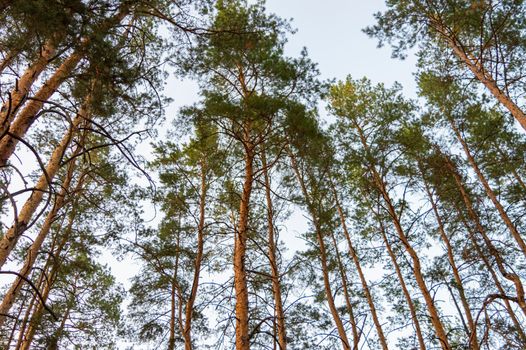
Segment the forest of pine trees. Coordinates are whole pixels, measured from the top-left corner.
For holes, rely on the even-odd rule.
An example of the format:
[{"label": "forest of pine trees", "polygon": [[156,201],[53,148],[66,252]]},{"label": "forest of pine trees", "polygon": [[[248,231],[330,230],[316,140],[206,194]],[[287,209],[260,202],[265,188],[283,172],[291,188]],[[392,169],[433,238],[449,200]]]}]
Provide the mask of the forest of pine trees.
[{"label": "forest of pine trees", "polygon": [[[409,98],[400,84],[387,85],[349,74],[344,80],[325,80],[305,49],[290,57],[284,47],[295,32],[293,23],[266,9],[262,0],[0,0],[0,349],[222,349],[467,350],[526,349],[526,2],[521,0],[388,0],[363,31],[378,46],[387,46],[396,60],[415,54],[417,95]],[[199,88],[199,101],[174,111],[167,81],[174,78],[195,81]],[[112,264],[117,262],[135,273],[132,279],[122,281]]]}]

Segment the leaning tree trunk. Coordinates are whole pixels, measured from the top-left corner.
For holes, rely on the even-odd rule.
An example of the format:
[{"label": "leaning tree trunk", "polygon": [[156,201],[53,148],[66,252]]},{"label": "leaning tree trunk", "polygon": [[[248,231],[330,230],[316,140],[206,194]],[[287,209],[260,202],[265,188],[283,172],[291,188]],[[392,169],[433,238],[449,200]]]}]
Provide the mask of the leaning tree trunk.
[{"label": "leaning tree trunk", "polygon": [[371,314],[379,339],[381,345],[383,350],[388,350],[387,340],[385,336],[378,316],[376,307],[361,265],[360,260],[352,242],[350,234],[348,230],[344,213],[339,200],[338,195],[333,184],[331,183],[332,189],[335,201],[336,208],[339,216],[341,225],[347,242],[350,256],[351,256],[356,268]]},{"label": "leaning tree trunk", "polygon": [[430,17],[431,24],[436,31],[443,37],[454,53],[467,68],[472,72],[476,79],[484,85],[490,92],[512,115],[522,127],[522,128],[526,130],[526,114],[510,97],[507,93],[500,88],[490,73],[486,70],[481,61],[467,52],[462,44],[458,39],[453,31],[445,27],[441,20],[435,17]]},{"label": "leaning tree trunk", "polygon": [[21,138],[25,135],[27,131],[33,123],[38,117],[43,106],[55,92],[63,81],[70,75],[82,57],[80,52],[75,51],[72,55],[68,57],[49,79],[43,85],[34,96],[17,115],[16,119],[7,127],[3,134],[9,131],[9,134],[3,136],[0,140],[0,166],[4,166],[15,150],[16,146]]},{"label": "leaning tree trunk", "polygon": [[60,167],[64,155],[74,135],[83,121],[87,119],[89,100],[81,108],[73,120],[72,123],[60,142],[54,150],[44,171],[40,177],[32,193],[22,208],[15,222],[5,234],[0,242],[0,270],[5,263],[10,253],[15,246],[18,240],[25,231],[33,216],[42,201],[44,194],[52,185],[53,180]]},{"label": "leaning tree trunk", "polygon": [[198,292],[200,272],[203,259],[205,227],[205,216],[207,189],[207,180],[206,182],[207,167],[205,161],[201,161],[200,167],[201,169],[201,175],[199,209],[199,218],[197,230],[197,250],[194,262],[194,275],[190,295],[186,304],[184,333],[183,335],[185,343],[185,350],[192,350],[191,328],[192,324],[192,314],[194,310],[194,305]]},{"label": "leaning tree trunk", "polygon": [[328,234],[330,234],[331,238],[335,251],[336,260],[340,274],[340,277],[342,281],[342,287],[347,310],[349,314],[349,318],[353,335],[353,350],[358,350],[361,333],[358,328],[351,301],[348,283],[346,271],[343,263],[336,238],[332,231]]},{"label": "leaning tree trunk", "polygon": [[[461,219],[462,223],[467,230],[470,240],[475,248],[478,255],[481,259],[486,269],[490,274],[500,295],[506,295],[506,292],[499,279],[495,271],[488,258],[483,251],[481,247],[475,238],[475,234],[465,218],[463,213],[459,206],[455,204],[455,208]],[[515,312],[515,308],[511,304],[509,298],[502,298],[506,310],[516,329],[523,343],[526,344],[526,335],[521,324]]]},{"label": "leaning tree trunk", "polygon": [[[67,57],[50,78],[44,83],[30,102],[25,105],[24,109],[19,112],[15,119],[1,135],[8,131],[10,133],[0,139],[0,167],[4,166],[14,152],[19,140],[24,137],[30,127],[39,116],[39,113],[44,105],[60,86],[70,75],[79,63],[85,56],[91,42],[90,37],[82,38],[78,48]],[[127,2],[123,2],[117,13],[113,16],[101,22],[97,29],[98,33],[105,33],[114,26],[122,21],[128,14],[130,10],[130,4]]]},{"label": "leaning tree trunk", "polygon": [[[54,204],[47,216],[38,234],[29,249],[23,266],[19,272],[19,275],[12,284],[10,288],[6,293],[0,305],[0,328],[1,328],[9,311],[20,293],[24,284],[23,277],[27,278],[31,271],[44,241],[47,237],[51,229],[52,224],[55,222],[58,213],[62,208],[66,201],[66,197],[70,195],[71,189],[71,181],[73,177],[76,166],[76,158],[69,163],[67,172],[60,192],[57,196]],[[77,194],[83,181],[79,181],[72,192]],[[79,145],[73,155],[80,153],[80,146]]]},{"label": "leaning tree trunk", "polygon": [[262,166],[263,170],[267,208],[268,243],[268,254],[271,270],[271,277],[273,296],[274,294],[275,311],[277,322],[278,345],[280,350],[286,350],[287,346],[285,318],[282,299],[280,277],[276,254],[276,240],[274,235],[275,231],[274,222],[274,214],[271,196],[271,189],[270,178],[268,172],[268,167],[266,159],[266,151],[264,148],[261,153]]},{"label": "leaning tree trunk", "polygon": [[[15,81],[15,86],[9,94],[8,100],[4,103],[0,109],[0,138],[3,138],[11,123],[25,101],[30,89],[51,60],[55,55],[56,51],[55,44],[55,40],[49,39],[44,44],[37,59],[27,68],[20,78]],[[0,73],[12,58],[9,54],[2,63],[0,69]]]},{"label": "leaning tree trunk", "polygon": [[414,324],[417,337],[419,344],[420,350],[425,350],[426,348],[416,310],[413,300],[409,291],[400,267],[397,260],[396,256],[388,239],[384,225],[381,219],[378,219],[380,226],[380,231],[383,240],[385,244],[389,255],[394,267],[407,304],[409,308],[413,324]]},{"label": "leaning tree trunk", "polygon": [[318,214],[312,203],[303,178],[301,175],[294,155],[290,152],[292,167],[295,173],[303,194],[307,207],[312,219],[316,234],[320,256],[319,256],[322,269],[322,274],[325,292],[330,311],[334,321],[344,350],[350,350],[350,344],[342,321],[335,304],[329,276],[328,260],[321,224],[318,218]]},{"label": "leaning tree trunk", "polygon": [[470,343],[470,347],[474,350],[479,350],[479,342],[477,336],[477,331],[470,306],[466,297],[462,279],[454,256],[454,252],[449,238],[445,231],[443,220],[438,210],[437,204],[434,198],[428,183],[425,178],[423,169],[421,165],[419,166],[420,173],[423,181],[426,194],[432,207],[435,218],[438,225],[438,229],[440,236],[446,247],[448,261],[452,269],[453,276],[455,280],[457,290],[468,322]]},{"label": "leaning tree trunk", "polygon": [[489,183],[476,162],[466,142],[461,135],[459,130],[454,121],[450,119],[449,122],[458,140],[461,144],[468,161],[475,172],[479,180],[483,186],[487,195],[491,200],[508,229],[526,257],[526,244],[523,239],[494,192]]},{"label": "leaning tree trunk", "polygon": [[468,214],[475,225],[484,242],[495,260],[497,267],[504,278],[510,281],[514,284],[517,295],[517,302],[524,314],[526,315],[526,308],[525,291],[520,277],[515,272],[508,272],[506,265],[499,251],[493,244],[491,240],[488,236],[484,227],[481,223],[463,183],[462,179],[455,166],[449,158],[446,158],[446,165],[454,178],[461,195],[461,197],[465,204]]},{"label": "leaning tree trunk", "polygon": [[[387,212],[391,218],[399,238],[410,257],[411,257],[415,279],[419,288],[423,295],[430,317],[438,339],[443,350],[452,350],[451,345],[449,343],[447,333],[440,319],[439,313],[432,296],[426,284],[422,271],[420,259],[408,239],[389,194],[385,183],[373,164],[369,164],[368,169],[373,179],[374,184],[381,195],[386,206]],[[364,149],[367,154],[371,153],[362,129],[356,122],[355,126],[358,132],[360,140]]]},{"label": "leaning tree trunk", "polygon": [[[45,309],[43,303],[46,303],[55,281],[62,261],[59,257],[63,251],[73,232],[73,227],[76,217],[76,211],[71,211],[69,214],[67,225],[61,237],[56,236],[59,241],[56,247],[48,257],[48,262],[50,262],[51,268],[47,278],[42,279],[46,282],[44,288],[41,293],[42,297],[41,302],[38,302],[29,322],[29,326],[17,348],[21,350],[29,350],[34,337],[42,319]],[[73,207],[75,207],[77,203],[73,203]],[[59,231],[56,235],[60,235]]]}]

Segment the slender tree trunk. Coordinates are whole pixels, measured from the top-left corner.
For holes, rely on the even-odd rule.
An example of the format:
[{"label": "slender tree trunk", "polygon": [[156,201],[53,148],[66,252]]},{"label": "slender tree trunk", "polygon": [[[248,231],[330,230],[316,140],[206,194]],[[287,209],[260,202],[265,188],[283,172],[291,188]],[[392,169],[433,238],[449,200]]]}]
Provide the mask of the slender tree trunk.
[{"label": "slender tree trunk", "polygon": [[[66,244],[69,240],[73,231],[73,226],[76,216],[76,211],[74,210],[69,213],[67,225],[62,236],[59,240],[60,232],[57,232],[57,239],[59,243],[48,258],[47,264],[51,266],[47,279],[43,278],[46,283],[41,293],[42,295],[42,301],[37,304],[30,321],[29,326],[25,334],[22,342],[17,346],[17,350],[29,350],[37,329],[40,324],[44,311],[45,311],[43,303],[46,303],[53,286],[62,261],[60,256]],[[73,207],[75,207],[77,203],[73,203]]]},{"label": "slender tree trunk", "polygon": [[385,228],[381,219],[379,219],[380,229],[381,234],[389,255],[392,262],[405,298],[408,305],[414,326],[418,341],[420,349],[425,350],[426,348],[421,329],[419,320],[418,319],[414,303],[410,293],[405,282],[405,279],[396,258],[396,256],[387,237]]},{"label": "slender tree trunk", "polygon": [[431,317],[431,321],[434,327],[442,348],[445,350],[451,350],[447,336],[447,334],[441,321],[440,322],[440,317],[432,296],[425,282],[422,272],[420,260],[416,252],[410,243],[402,227],[395,209],[388,194],[387,193],[384,185],[382,182],[381,187],[382,195],[384,198],[389,214],[393,221],[396,230],[401,241],[412,260],[413,264],[413,269],[416,281],[424,297],[428,311]]},{"label": "slender tree trunk", "polygon": [[15,222],[5,234],[0,242],[0,270],[5,263],[10,253],[15,246],[19,238],[25,231],[35,212],[42,201],[44,194],[48,188],[50,188],[54,178],[60,167],[62,159],[71,141],[82,121],[86,119],[88,112],[89,103],[85,103],[73,120],[72,124],[64,135],[62,139],[53,152],[51,156],[44,172],[39,179],[31,195],[22,208]]},{"label": "slender tree trunk", "polygon": [[472,220],[494,259],[499,270],[503,276],[514,284],[517,295],[518,304],[526,316],[526,304],[524,288],[519,276],[517,274],[508,272],[505,266],[506,265],[497,249],[493,244],[487,235],[485,229],[481,223],[463,183],[463,182],[454,164],[446,157],[447,166],[454,178],[469,215]]},{"label": "slender tree trunk", "polygon": [[315,228],[320,256],[319,255],[321,266],[325,292],[330,311],[336,326],[344,350],[350,350],[350,343],[346,334],[344,326],[335,304],[329,276],[329,271],[327,261],[327,255],[321,225],[318,219],[318,215],[312,203],[302,176],[301,175],[294,155],[290,152],[292,166],[297,178],[304,196],[305,200]]},{"label": "slender tree trunk", "polygon": [[[32,309],[37,305],[38,305],[37,296],[35,292],[31,297],[30,302],[24,314],[24,318],[22,321],[18,330],[19,334],[18,335],[17,343],[15,345],[17,349],[19,345],[23,341],[24,337],[25,330],[29,323]],[[21,306],[20,312],[22,311],[23,305]],[[15,329],[14,327],[13,331],[14,333]],[[6,348],[9,349],[9,347]]]},{"label": "slender tree trunk", "polygon": [[[64,205],[66,196],[70,193],[70,186],[76,166],[76,162],[74,158],[68,165],[68,170],[62,185],[62,189],[57,196],[53,207],[48,214],[39,232],[29,249],[23,266],[19,272],[19,274],[4,297],[0,306],[0,329],[5,321],[5,316],[11,308],[19,294],[24,283],[22,277],[28,277],[32,269],[42,245],[44,241],[47,237],[52,225],[55,221],[59,211]],[[80,189],[81,182],[80,180],[74,192]],[[80,147],[73,153],[77,155],[80,151]]]},{"label": "slender tree trunk", "polygon": [[480,61],[469,53],[465,51],[464,46],[461,44],[452,31],[445,27],[441,20],[435,17],[430,17],[431,24],[442,36],[455,54],[473,74],[477,80],[479,80],[502,105],[506,108],[526,131],[526,114],[497,84],[490,72],[487,71]]},{"label": "slender tree trunk", "polygon": [[[186,301],[184,297],[183,291],[178,281],[178,276],[180,264],[180,249],[176,249],[175,261],[171,283],[171,307],[170,330],[170,336],[168,350],[175,350],[175,327],[176,321],[179,328],[180,333],[184,338],[185,328],[183,321],[183,306]],[[178,230],[176,233],[176,239],[175,246],[180,248],[181,244],[180,239],[182,233]],[[181,216],[179,213],[178,220],[178,226],[181,227]],[[185,338],[185,346],[191,345],[191,341],[189,344]],[[176,313],[176,295],[177,297],[177,316]]]},{"label": "slender tree trunk", "polygon": [[271,187],[266,158],[266,151],[264,148],[261,153],[262,165],[265,184],[265,190],[267,206],[268,245],[268,255],[271,269],[272,285],[275,307],[275,315],[277,322],[277,329],[279,349],[282,350],[286,350],[287,346],[285,318],[282,299],[280,277],[276,254],[276,246],[274,234],[275,230],[274,223],[274,214],[271,196]]},{"label": "slender tree trunk", "polygon": [[[176,290],[175,281],[173,281],[171,286],[170,297],[171,304],[170,305],[170,313],[169,332],[168,345],[167,349],[170,350],[175,350],[175,342],[176,320]],[[185,340],[185,348],[186,346],[186,338]],[[174,276],[175,280],[176,276]]]},{"label": "slender tree trunk", "polygon": [[346,303],[347,310],[349,314],[352,332],[353,334],[353,350],[358,350],[361,332],[359,332],[354,314],[348,286],[346,271],[344,265],[342,261],[340,252],[338,247],[338,243],[333,232],[331,230],[330,234],[335,251],[336,258],[340,275],[342,282],[342,286],[344,294],[344,298]]},{"label": "slender tree trunk", "polygon": [[507,213],[495,194],[489,183],[473,157],[469,148],[466,142],[462,137],[454,121],[450,119],[449,122],[458,140],[461,144],[468,160],[485,190],[487,195],[491,200],[498,212],[504,222],[525,256],[526,256],[526,244],[515,226],[507,214]]},{"label": "slender tree trunk", "polygon": [[376,307],[369,288],[367,281],[363,272],[359,258],[352,242],[350,234],[348,230],[344,214],[336,191],[331,181],[332,189],[337,209],[344,234],[347,241],[350,256],[351,256],[355,265],[364,292],[379,339],[383,350],[388,350],[387,340],[383,332],[381,324],[378,317]]},{"label": "slender tree trunk", "polygon": [[[37,59],[29,66],[19,79],[16,80],[15,86],[10,93],[8,100],[4,103],[0,109],[0,139],[4,138],[5,134],[14,118],[24,102],[28,94],[30,89],[35,81],[40,75],[54,56],[56,52],[54,39],[49,39],[44,44]],[[2,68],[8,64],[11,58],[8,53],[8,55],[2,63]]]},{"label": "slender tree trunk", "polygon": [[[90,38],[82,38],[80,46],[68,56],[49,79],[44,83],[30,102],[26,104],[23,110],[19,112],[15,120],[9,125],[7,125],[9,134],[1,138],[0,143],[0,167],[4,166],[14,152],[19,140],[24,137],[27,131],[40,114],[39,113],[43,106],[73,71],[81,60],[85,57],[86,51],[91,42]],[[111,28],[122,21],[128,14],[130,10],[130,5],[127,1],[122,3],[120,9],[114,16],[103,21],[97,29],[97,33],[105,33]],[[3,131],[1,135],[5,135]]]},{"label": "slender tree trunk", "polygon": [[[479,257],[481,258],[485,267],[490,274],[493,280],[498,291],[502,295],[506,295],[506,292],[503,287],[499,279],[490,262],[482,250],[478,242],[476,241],[475,236],[476,235],[468,223],[461,209],[455,204],[456,211],[458,212],[464,226],[468,231],[470,240],[475,248]],[[511,304],[509,300],[504,298],[502,299],[506,309],[523,343],[526,344],[526,335],[521,324],[516,315],[514,309]]]},{"label": "slender tree trunk", "polygon": [[245,175],[239,210],[239,221],[236,228],[235,234],[234,257],[234,282],[236,297],[236,305],[235,309],[236,317],[236,350],[248,350],[250,347],[249,330],[249,305],[247,281],[247,273],[245,264],[246,248],[248,232],[248,225],[250,205],[250,198],[252,190],[254,177],[253,163],[254,161],[254,148],[250,140],[250,125],[246,122],[244,140],[245,152]]},{"label": "slender tree trunk", "polygon": [[452,246],[448,236],[445,231],[444,225],[435,200],[434,199],[429,186],[425,178],[423,169],[421,165],[419,165],[420,172],[422,177],[426,193],[433,210],[434,215],[438,225],[438,229],[440,236],[446,247],[449,265],[450,264],[455,281],[457,290],[467,319],[469,328],[470,346],[473,350],[477,350],[480,348],[477,336],[476,324],[474,322],[471,309],[467,300],[461,277],[455,260]]},{"label": "slender tree trunk", "polygon": [[199,284],[199,279],[203,257],[205,228],[205,218],[206,220],[205,212],[207,189],[206,175],[208,170],[205,161],[201,161],[200,169],[201,168],[200,200],[199,205],[199,218],[197,234],[197,251],[194,263],[194,275],[190,295],[186,304],[184,334],[183,334],[185,341],[185,350],[192,350],[191,330],[193,308],[197,296]]},{"label": "slender tree trunk", "polygon": [[[442,323],[437,309],[435,305],[434,300],[426,284],[422,272],[421,263],[418,255],[410,243],[402,227],[400,220],[387,190],[386,185],[382,178],[376,169],[374,164],[369,164],[368,167],[377,188],[384,200],[388,214],[391,218],[400,239],[411,259],[413,263],[413,269],[416,282],[423,295],[429,313],[431,318],[431,322],[435,330],[438,339],[443,350],[451,350],[446,331]],[[359,137],[366,153],[369,154],[371,153],[362,129],[356,122],[355,126],[359,134]]]},{"label": "slender tree trunk", "polygon": [[[29,321],[25,326],[23,330],[22,328],[20,334],[15,350],[29,350],[35,334],[40,324],[44,311],[44,307],[43,303],[46,303],[54,281],[56,269],[55,265],[53,265],[48,278],[47,283],[42,283],[43,290],[41,290],[42,300],[37,300],[34,304],[34,310]],[[28,315],[32,309],[27,309]],[[43,278],[43,282],[47,279]]]},{"label": "slender tree trunk", "polygon": [[[38,307],[38,306],[41,301],[38,297],[33,291],[31,300],[26,310],[23,322],[22,323],[18,330],[19,336],[15,348],[18,349],[24,338],[26,332],[26,328],[30,325],[34,312]],[[38,291],[42,291],[44,287],[44,284],[48,282],[48,280],[46,277],[50,267],[51,260],[48,258],[38,277],[38,281],[36,285]],[[52,243],[53,246],[56,240],[56,236]],[[61,222],[62,227],[63,222]]]},{"label": "slender tree trunk", "polygon": [[[22,319],[22,323],[23,325],[27,321],[28,317],[28,313],[27,311],[32,307],[32,303],[33,303],[36,297],[36,295],[26,295],[26,297],[21,302],[15,319],[8,339],[6,343],[1,342],[3,343],[0,344],[5,346],[5,349],[9,349],[11,348],[11,344],[14,339],[15,334],[17,330],[17,326],[20,321],[20,316],[21,316],[24,309],[26,303],[28,299],[31,299],[29,303],[29,305],[28,309],[27,308],[23,321]],[[2,328],[1,326],[0,329]]]}]

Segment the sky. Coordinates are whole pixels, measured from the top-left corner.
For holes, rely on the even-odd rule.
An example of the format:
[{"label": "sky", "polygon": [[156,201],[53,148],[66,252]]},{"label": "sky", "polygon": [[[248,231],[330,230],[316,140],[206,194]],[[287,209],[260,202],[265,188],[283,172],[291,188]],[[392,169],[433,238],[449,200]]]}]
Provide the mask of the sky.
[{"label": "sky", "polygon": [[298,55],[302,47],[306,47],[312,60],[318,63],[323,78],[343,80],[350,74],[355,80],[366,76],[375,83],[384,83],[390,86],[396,81],[400,82],[404,87],[404,91],[410,98],[415,96],[415,84],[412,72],[415,65],[415,59],[412,55],[403,61],[392,59],[390,47],[377,48],[377,41],[363,33],[362,29],[375,23],[373,14],[386,8],[383,0],[272,0],[267,0],[267,10],[287,19],[292,18],[292,26],[298,30],[296,34],[290,38],[286,48],[288,56]]}]

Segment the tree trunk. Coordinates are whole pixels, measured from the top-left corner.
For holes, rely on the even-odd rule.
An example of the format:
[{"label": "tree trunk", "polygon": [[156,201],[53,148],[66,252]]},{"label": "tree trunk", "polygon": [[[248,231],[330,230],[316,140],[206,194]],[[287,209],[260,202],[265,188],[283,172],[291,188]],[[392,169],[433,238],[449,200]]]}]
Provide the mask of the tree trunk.
[{"label": "tree trunk", "polygon": [[489,183],[479,167],[477,163],[473,157],[469,148],[467,144],[461,135],[454,121],[450,119],[449,121],[452,128],[458,140],[462,146],[469,163],[475,172],[479,180],[482,184],[485,190],[487,195],[491,200],[498,212],[504,222],[508,228],[512,236],[515,240],[519,246],[525,256],[526,256],[526,244],[515,226],[507,214],[505,210],[495,194]]},{"label": "tree trunk", "polygon": [[526,131],[526,115],[518,105],[501,89],[488,71],[483,66],[480,61],[465,51],[463,46],[452,32],[445,27],[441,20],[435,17],[430,17],[431,24],[439,34],[443,36],[443,37],[454,53],[466,66],[473,74],[490,92],[512,115],[522,127]]},{"label": "tree trunk", "polygon": [[462,180],[454,164],[446,157],[447,166],[454,178],[469,215],[471,219],[474,223],[477,229],[495,260],[497,267],[503,276],[514,284],[517,295],[518,304],[526,316],[526,304],[524,288],[519,276],[517,274],[508,272],[505,266],[506,265],[497,249],[493,244],[487,235],[485,229],[482,225],[474,208],[470,198],[466,191]]},{"label": "tree trunk", "polygon": [[426,348],[416,311],[415,306],[410,293],[405,282],[405,280],[399,265],[397,261],[396,256],[392,249],[391,244],[387,237],[385,228],[381,219],[378,219],[380,226],[380,231],[383,240],[385,244],[389,255],[392,262],[405,298],[409,308],[413,324],[414,324],[419,346],[421,350],[425,350]]},{"label": "tree trunk", "polygon": [[[19,334],[15,349],[19,349],[22,342],[26,333],[26,328],[31,326],[34,314],[40,305],[41,301],[36,293],[32,293],[32,297],[29,305],[26,310],[23,322],[22,323],[18,330]],[[49,270],[51,263],[51,257],[48,257],[44,265],[38,278],[38,281],[36,285],[38,291],[42,291],[45,283],[48,283],[47,274]],[[52,243],[53,246],[56,241],[56,236]],[[62,227],[63,222],[61,222]]]},{"label": "tree trunk", "polygon": [[236,350],[249,350],[250,346],[249,331],[249,306],[247,282],[247,273],[245,263],[246,248],[248,232],[248,225],[250,205],[250,198],[252,190],[254,177],[253,163],[254,161],[254,148],[250,140],[250,125],[245,125],[246,128],[243,142],[245,147],[245,175],[239,210],[239,221],[237,225],[235,233],[234,256],[234,281],[236,297],[236,305],[235,309],[236,317]]},{"label": "tree trunk", "polygon": [[[64,205],[66,196],[70,193],[70,185],[74,173],[76,160],[74,159],[68,164],[68,170],[62,185],[62,189],[57,196],[53,207],[48,214],[37,236],[28,250],[26,258],[23,266],[19,272],[19,274],[4,297],[0,306],[0,329],[5,321],[5,316],[11,308],[19,294],[24,283],[22,277],[28,277],[32,269],[42,245],[44,241],[47,237],[52,225],[55,221],[59,211]],[[74,154],[78,154],[81,150],[78,146]],[[75,191],[79,190],[81,184],[80,180]]]},{"label": "tree trunk", "polygon": [[[28,309],[27,307],[26,312],[22,321],[22,325],[23,324],[28,321],[29,315],[29,311],[35,301],[36,295],[26,295],[25,297],[20,304],[15,320],[8,339],[7,338],[7,342],[4,342],[0,343],[0,345],[4,345],[6,350],[11,348],[11,344],[14,339],[15,334],[17,330],[17,324],[19,323],[20,317],[23,311],[28,299],[30,299]],[[0,329],[2,328],[1,326]]]},{"label": "tree trunk", "polygon": [[353,332],[353,350],[358,350],[361,333],[358,329],[354,313],[349,291],[347,277],[344,265],[341,258],[340,252],[338,247],[338,243],[333,232],[331,230],[330,234],[335,251],[335,253],[341,280],[342,280],[342,286],[344,294],[344,298],[346,303],[347,310],[349,314],[352,332]]},{"label": "tree trunk", "polygon": [[470,346],[472,350],[479,350],[479,344],[477,336],[476,324],[474,322],[471,309],[467,300],[464,289],[462,280],[454,257],[454,253],[449,238],[446,233],[439,211],[428,184],[424,176],[423,166],[419,165],[420,173],[422,177],[426,193],[433,210],[434,215],[437,222],[440,236],[446,247],[449,265],[450,264],[456,284],[456,288],[458,292],[468,323],[469,328]]},{"label": "tree trunk", "polygon": [[[46,303],[56,278],[57,272],[61,264],[60,254],[61,254],[73,231],[73,226],[76,216],[76,211],[71,211],[69,214],[67,226],[64,233],[57,246],[48,257],[48,262],[51,266],[51,269],[46,280],[46,278],[42,279],[47,282],[42,292],[42,302],[37,303],[29,324],[29,327],[26,332],[23,340],[16,349],[25,350],[29,350],[35,334],[44,312],[44,307],[42,303]],[[57,232],[57,240],[58,236],[61,232]],[[74,202],[73,207],[76,205]]]},{"label": "tree trunk", "polygon": [[[482,250],[479,244],[475,238],[475,233],[471,228],[459,207],[456,204],[455,207],[461,218],[462,222],[464,226],[468,231],[470,240],[475,248],[479,256],[482,260],[484,265],[489,272],[493,280],[498,291],[502,295],[507,295],[497,275],[488,259]],[[504,303],[506,309],[523,343],[526,344],[526,334],[523,330],[522,326],[516,315],[513,307],[508,299],[502,299]]]},{"label": "tree trunk", "polygon": [[304,196],[307,207],[312,219],[315,228],[319,251],[320,253],[320,260],[325,292],[330,311],[336,326],[344,350],[350,350],[350,344],[342,321],[339,315],[335,304],[330,281],[327,260],[327,255],[321,225],[318,219],[318,215],[310,199],[310,197],[303,179],[299,171],[294,155],[290,152],[292,166],[297,178]]},{"label": "tree trunk", "polygon": [[[168,345],[167,350],[175,350],[175,341],[176,319],[176,290],[175,281],[173,281],[171,286],[170,297],[170,313],[169,332]],[[186,346],[186,338],[185,340],[185,348]],[[177,276],[172,277],[175,279]]]},{"label": "tree trunk", "polygon": [[50,158],[43,175],[41,175],[31,195],[25,203],[15,222],[5,234],[0,242],[0,270],[5,263],[10,253],[15,246],[19,238],[25,231],[39,205],[41,204],[44,194],[48,188],[51,188],[53,180],[60,167],[62,159],[71,141],[82,121],[85,120],[88,114],[88,103],[85,103],[73,120],[72,124],[64,135],[62,139],[53,152]]},{"label": "tree trunk", "polygon": [[334,196],[336,206],[344,234],[346,238],[349,250],[349,253],[353,260],[366,298],[379,339],[383,350],[388,350],[387,341],[377,314],[377,311],[366,279],[361,266],[360,260],[355,249],[350,236],[345,219],[345,217],[336,191],[331,181],[332,189]]},{"label": "tree trunk", "polygon": [[[384,181],[373,164],[369,164],[368,169],[372,176],[375,184],[383,199],[387,207],[387,212],[391,218],[400,239],[411,259],[413,263],[413,268],[414,274],[417,284],[423,295],[429,313],[431,318],[431,322],[435,330],[438,339],[443,350],[451,350],[447,335],[434,302],[434,300],[425,282],[422,272],[421,263],[417,253],[411,245],[405,233],[388,192]],[[355,126],[359,134],[360,139],[366,153],[370,155],[370,151],[362,129],[356,122]]]},{"label": "tree trunk", "polygon": [[205,228],[205,218],[206,220],[205,212],[207,189],[206,177],[207,169],[205,162],[201,161],[201,167],[200,202],[199,203],[199,218],[197,234],[197,252],[194,264],[194,275],[190,295],[186,304],[184,333],[183,336],[185,340],[185,350],[192,350],[191,330],[193,308],[197,296],[199,284],[199,279],[203,257]]},{"label": "tree trunk", "polygon": [[[62,83],[72,72],[85,55],[91,41],[90,38],[83,38],[79,47],[68,57],[64,61],[49,79],[44,83],[30,102],[26,104],[23,110],[19,112],[16,118],[7,131],[14,136],[6,135],[0,139],[0,167],[4,166],[15,150],[19,140],[24,137],[27,131],[33,123],[38,117],[41,109]],[[97,29],[97,33],[106,33],[110,28],[119,23],[126,17],[130,10],[130,5],[127,1],[122,3],[118,11],[114,16],[103,21]]]},{"label": "tree trunk", "polygon": [[51,97],[61,84],[70,74],[77,65],[83,55],[76,50],[72,55],[68,57],[49,79],[43,85],[38,91],[32,100],[27,103],[22,111],[19,112],[16,119],[9,125],[7,125],[6,132],[14,136],[6,135],[0,139],[0,166],[5,166],[8,160],[15,150],[20,138],[24,136],[32,124],[39,117],[39,112],[42,108],[45,102]]},{"label": "tree trunk", "polygon": [[[5,133],[8,129],[17,112],[23,104],[28,94],[30,89],[35,81],[46,67],[51,59],[53,58],[56,52],[55,44],[53,39],[49,39],[44,43],[39,56],[26,70],[19,79],[16,80],[15,86],[10,93],[8,101],[5,102],[0,109],[0,139],[6,137]],[[10,58],[9,54],[2,63],[2,68],[9,63]]]},{"label": "tree trunk", "polygon": [[264,179],[267,208],[268,241],[268,255],[271,269],[272,283],[272,288],[275,306],[275,315],[277,322],[278,345],[280,350],[286,350],[287,346],[285,318],[282,301],[280,277],[279,269],[276,256],[276,246],[274,234],[275,230],[274,223],[274,215],[270,189],[271,187],[266,158],[266,150],[262,149],[261,155]]}]

